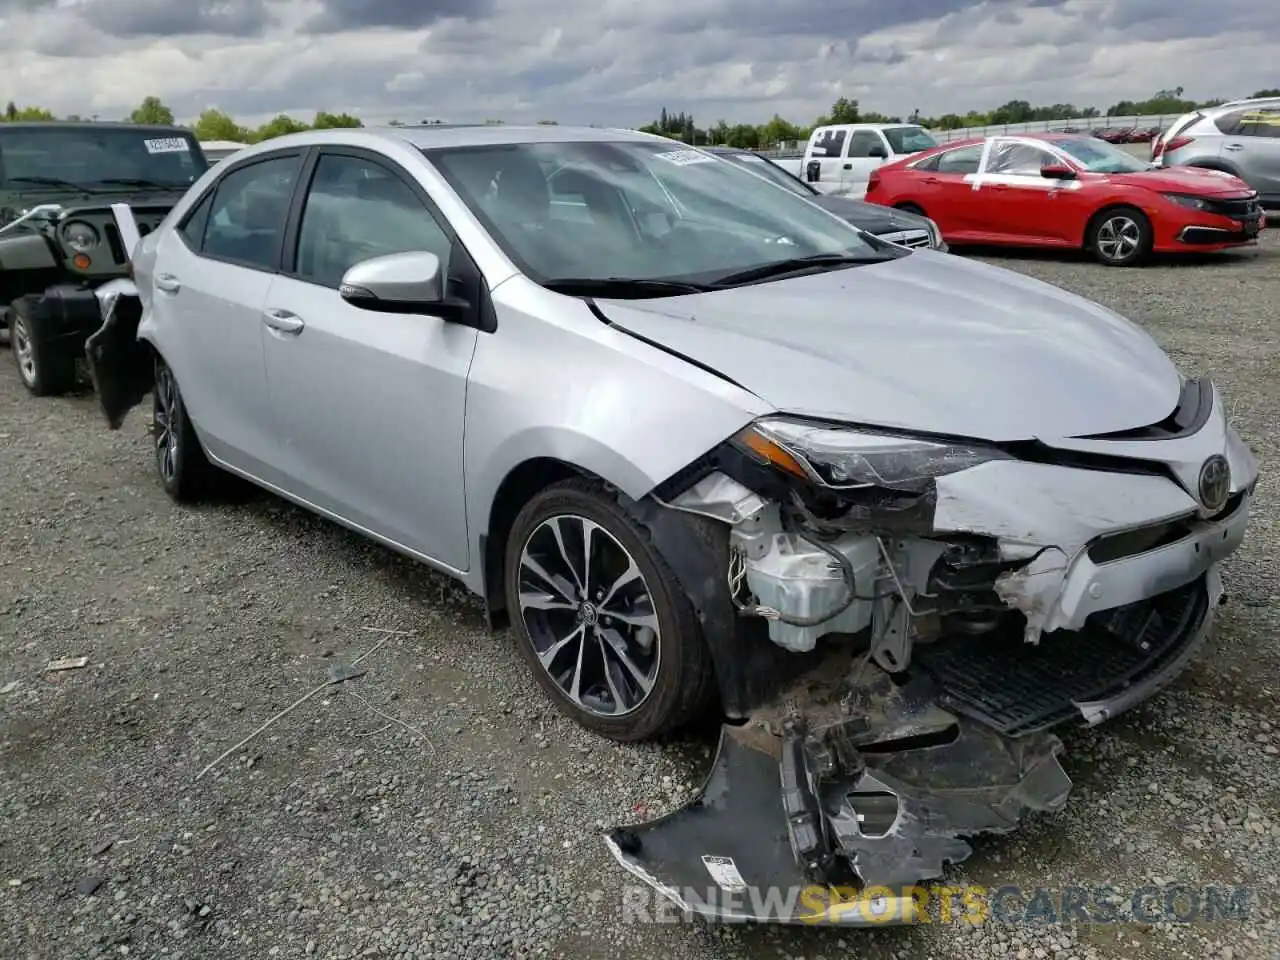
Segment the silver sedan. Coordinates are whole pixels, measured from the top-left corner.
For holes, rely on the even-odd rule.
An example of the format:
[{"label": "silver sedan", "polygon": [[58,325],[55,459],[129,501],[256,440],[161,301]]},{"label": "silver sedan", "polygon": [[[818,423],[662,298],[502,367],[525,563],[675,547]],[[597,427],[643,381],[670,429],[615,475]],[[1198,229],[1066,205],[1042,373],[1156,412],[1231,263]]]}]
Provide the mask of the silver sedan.
[{"label": "silver sedan", "polygon": [[1117,314],[1043,283],[946,254],[884,242],[735,163],[657,136],[592,128],[435,127],[319,131],[269,140],[217,165],[132,252],[133,278],[99,289],[104,322],[86,346],[99,397],[112,427],[151,393],[158,478],[173,498],[191,500],[231,472],[457,578],[485,601],[495,624],[509,619],[517,647],[550,699],[603,736],[630,741],[675,729],[711,707],[729,719],[705,794],[677,815],[611,831],[605,841],[620,864],[690,910],[708,915],[878,923],[911,919],[909,894],[881,895],[863,911],[815,912],[814,900],[775,893],[850,882],[897,891],[968,855],[967,835],[1010,828],[1024,809],[1057,809],[1069,791],[1052,726],[1105,721],[1174,679],[1202,645],[1221,595],[1220,564],[1243,539],[1258,468],[1210,380],[1184,378],[1149,335]]}]

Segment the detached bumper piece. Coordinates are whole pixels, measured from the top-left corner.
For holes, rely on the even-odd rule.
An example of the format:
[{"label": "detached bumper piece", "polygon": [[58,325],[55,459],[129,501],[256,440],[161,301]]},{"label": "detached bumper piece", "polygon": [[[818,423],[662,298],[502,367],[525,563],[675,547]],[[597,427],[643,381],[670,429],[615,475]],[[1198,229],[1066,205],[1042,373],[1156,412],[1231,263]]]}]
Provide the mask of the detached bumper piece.
[{"label": "detached bumper piece", "polygon": [[964,837],[1011,831],[1026,813],[1061,809],[1072,786],[1058,760],[1062,744],[1047,728],[1071,720],[1097,723],[1142,701],[1179,674],[1204,641],[1223,592],[1217,566],[1191,583],[1143,601],[1092,614],[1081,632],[1055,631],[1028,645],[1020,629],[917,645],[909,672],[891,676],[849,649],[834,654],[741,726],[725,726],[708,782],[690,804],[660,820],[613,829],[604,840],[622,867],[687,912],[715,920],[862,926],[919,922],[928,896],[917,884],[940,877],[947,864],[964,861],[972,851]]},{"label": "detached bumper piece", "polygon": [[710,777],[697,797],[682,809],[654,822],[614,829],[605,842],[623,867],[687,912],[711,919],[825,925],[886,925],[918,922],[920,916],[914,884],[940,876],[946,864],[965,860],[972,850],[961,836],[1011,831],[1025,811],[1054,811],[1064,805],[1071,785],[1057,758],[1062,744],[1044,732],[1015,740],[936,706],[939,692],[925,675],[900,684],[870,667],[871,681],[851,683],[851,670],[834,686],[816,673],[789,693],[790,707],[738,727],[725,726]]}]

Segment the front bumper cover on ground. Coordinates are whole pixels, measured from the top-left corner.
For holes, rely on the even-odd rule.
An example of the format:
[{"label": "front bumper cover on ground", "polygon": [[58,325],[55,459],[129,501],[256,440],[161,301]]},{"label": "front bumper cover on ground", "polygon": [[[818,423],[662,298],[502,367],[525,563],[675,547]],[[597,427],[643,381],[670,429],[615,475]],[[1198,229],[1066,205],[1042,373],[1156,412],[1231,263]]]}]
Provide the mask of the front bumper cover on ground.
[{"label": "front bumper cover on ground", "polygon": [[715,920],[866,926],[919,922],[928,895],[918,886],[972,853],[966,837],[1010,831],[1025,813],[1055,811],[1065,803],[1072,784],[1058,761],[1061,743],[1047,728],[1074,717],[1093,724],[1142,701],[1176,676],[1203,644],[1223,593],[1217,564],[1190,584],[1146,600],[1092,615],[1081,632],[1059,632],[1010,658],[993,637],[938,644],[919,652],[908,677],[891,677],[849,650],[834,655],[743,724],[724,726],[710,776],[698,794],[681,809],[651,822],[616,828],[605,835],[606,845],[622,867],[683,911]]}]

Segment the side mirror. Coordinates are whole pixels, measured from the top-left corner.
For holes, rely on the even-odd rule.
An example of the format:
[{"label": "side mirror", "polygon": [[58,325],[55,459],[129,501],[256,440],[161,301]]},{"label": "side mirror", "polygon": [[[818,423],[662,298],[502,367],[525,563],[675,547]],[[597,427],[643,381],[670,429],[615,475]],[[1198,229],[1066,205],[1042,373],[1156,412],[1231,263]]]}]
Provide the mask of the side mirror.
[{"label": "side mirror", "polygon": [[805,175],[806,181],[811,183],[819,181],[821,176],[821,163],[817,160],[811,160],[806,164]]},{"label": "side mirror", "polygon": [[360,309],[388,313],[438,313],[445,303],[440,259],[434,254],[422,250],[376,257],[353,265],[343,274],[338,293],[344,301]]},{"label": "side mirror", "polygon": [[1047,164],[1040,167],[1040,175],[1045,178],[1063,181],[1074,180],[1078,177],[1075,170],[1064,164]]},{"label": "side mirror", "polygon": [[872,158],[886,159],[888,155],[884,145],[877,145],[870,148],[868,156]]}]

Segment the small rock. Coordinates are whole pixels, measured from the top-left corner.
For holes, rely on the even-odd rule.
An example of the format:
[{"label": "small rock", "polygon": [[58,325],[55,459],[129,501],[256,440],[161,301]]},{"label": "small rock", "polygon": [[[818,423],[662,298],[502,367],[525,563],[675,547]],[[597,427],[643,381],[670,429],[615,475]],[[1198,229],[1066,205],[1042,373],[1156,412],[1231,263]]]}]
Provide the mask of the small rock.
[{"label": "small rock", "polygon": [[105,882],[105,878],[94,876],[86,876],[77,882],[75,889],[78,894],[88,897],[93,895]]}]

